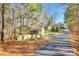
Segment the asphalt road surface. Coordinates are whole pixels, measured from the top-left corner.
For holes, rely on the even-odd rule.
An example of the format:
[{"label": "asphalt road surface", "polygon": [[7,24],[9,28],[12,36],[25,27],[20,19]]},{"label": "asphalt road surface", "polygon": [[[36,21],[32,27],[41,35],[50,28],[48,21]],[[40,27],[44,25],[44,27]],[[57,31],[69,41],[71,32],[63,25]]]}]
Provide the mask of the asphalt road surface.
[{"label": "asphalt road surface", "polygon": [[51,43],[49,43],[42,47],[33,54],[33,56],[75,56],[75,54],[73,52],[73,48],[72,48],[69,36],[69,32],[68,31],[64,31],[64,32],[57,35],[51,35],[53,38]]}]

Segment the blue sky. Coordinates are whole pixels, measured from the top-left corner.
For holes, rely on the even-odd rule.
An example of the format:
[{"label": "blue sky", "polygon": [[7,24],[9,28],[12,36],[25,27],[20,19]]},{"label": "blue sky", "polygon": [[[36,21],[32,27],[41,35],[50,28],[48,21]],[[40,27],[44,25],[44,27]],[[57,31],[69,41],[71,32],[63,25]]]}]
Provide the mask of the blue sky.
[{"label": "blue sky", "polygon": [[42,5],[44,6],[43,7],[45,11],[47,11],[49,15],[54,16],[54,21],[55,19],[56,23],[60,22],[64,22],[64,13],[67,7],[66,5],[61,4],[57,3],[59,4],[55,3],[46,3]]}]

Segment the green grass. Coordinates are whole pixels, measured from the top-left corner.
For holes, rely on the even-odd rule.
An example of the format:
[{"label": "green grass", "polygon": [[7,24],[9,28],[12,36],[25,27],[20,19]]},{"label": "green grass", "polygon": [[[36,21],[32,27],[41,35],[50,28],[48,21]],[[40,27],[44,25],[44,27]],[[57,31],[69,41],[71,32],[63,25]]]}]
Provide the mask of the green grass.
[{"label": "green grass", "polygon": [[62,31],[56,31],[58,32],[54,31],[53,32],[51,31],[47,31],[46,30],[45,35],[52,35],[62,33],[64,31],[60,30]]}]

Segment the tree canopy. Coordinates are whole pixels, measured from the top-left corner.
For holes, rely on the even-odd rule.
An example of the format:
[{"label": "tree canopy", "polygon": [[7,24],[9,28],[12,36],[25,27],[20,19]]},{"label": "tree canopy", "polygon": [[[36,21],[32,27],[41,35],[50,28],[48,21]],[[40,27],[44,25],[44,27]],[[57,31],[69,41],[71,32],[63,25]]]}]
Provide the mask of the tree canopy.
[{"label": "tree canopy", "polygon": [[65,22],[69,28],[72,24],[72,20],[73,21],[77,20],[75,19],[79,20],[78,17],[79,19],[78,15],[79,17],[79,9],[78,11],[79,7],[79,4],[70,4],[65,13]]}]

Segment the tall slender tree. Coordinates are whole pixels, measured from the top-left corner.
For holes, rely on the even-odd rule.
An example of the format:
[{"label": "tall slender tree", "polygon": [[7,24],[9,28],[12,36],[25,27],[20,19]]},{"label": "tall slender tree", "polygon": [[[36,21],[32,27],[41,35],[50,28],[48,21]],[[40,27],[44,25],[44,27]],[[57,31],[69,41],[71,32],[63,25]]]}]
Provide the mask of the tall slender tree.
[{"label": "tall slender tree", "polygon": [[2,44],[4,40],[4,14],[5,8],[5,4],[3,3],[1,7],[2,9],[2,14],[1,12],[2,18],[2,28],[1,39]]},{"label": "tall slender tree", "polygon": [[79,12],[78,7],[79,5],[77,4],[70,4],[65,13],[65,22],[69,28],[72,26],[72,22],[74,22],[74,20],[78,20],[78,10]]}]

